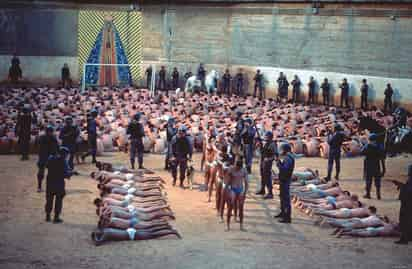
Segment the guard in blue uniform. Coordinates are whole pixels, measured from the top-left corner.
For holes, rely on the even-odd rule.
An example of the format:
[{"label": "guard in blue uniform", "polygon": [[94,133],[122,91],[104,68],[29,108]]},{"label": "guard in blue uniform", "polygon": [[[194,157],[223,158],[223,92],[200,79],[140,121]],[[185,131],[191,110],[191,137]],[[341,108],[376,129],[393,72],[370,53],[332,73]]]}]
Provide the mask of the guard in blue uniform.
[{"label": "guard in blue uniform", "polygon": [[265,142],[261,149],[260,171],[261,177],[261,189],[255,194],[260,195],[265,195],[266,191],[265,192],[265,187],[269,193],[263,199],[273,199],[273,194],[272,171],[272,167],[275,157],[278,153],[277,149],[277,145],[275,141],[273,141],[273,134],[270,130],[265,133]]},{"label": "guard in blue uniform", "polygon": [[361,91],[361,108],[363,109],[367,109],[368,107],[368,93],[369,87],[366,79],[364,79],[362,80]]},{"label": "guard in blue uniform", "polygon": [[301,83],[297,75],[295,75],[294,78],[291,83],[293,88],[292,101],[295,103],[299,102],[300,92]]},{"label": "guard in blue uniform", "polygon": [[235,90],[235,94],[239,96],[243,96],[243,84],[244,78],[241,70],[239,70],[235,77],[236,85]]},{"label": "guard in blue uniform", "polygon": [[241,135],[243,145],[243,149],[245,158],[245,165],[249,174],[251,174],[252,168],[253,159],[254,143],[256,133],[256,129],[255,128],[252,124],[253,123],[251,118],[248,118],[244,120],[244,126]]},{"label": "guard in blue uniform", "polygon": [[201,82],[202,91],[204,88],[205,90],[205,86],[206,70],[204,68],[203,64],[201,63],[200,63],[197,73],[197,77]]},{"label": "guard in blue uniform", "polygon": [[341,97],[340,106],[343,107],[344,102],[347,109],[349,106],[349,85],[346,78],[344,78],[342,82],[339,86],[339,87],[341,90]]},{"label": "guard in blue uniform", "polygon": [[338,124],[337,123],[334,127],[334,133],[329,133],[328,136],[329,151],[328,160],[327,177],[325,177],[325,181],[330,181],[332,173],[333,166],[334,162],[336,167],[336,172],[335,179],[339,181],[340,166],[341,148],[345,138],[345,134],[343,132],[342,127]]},{"label": "guard in blue uniform", "polygon": [[128,126],[127,131],[126,133],[129,135],[130,143],[130,158],[131,168],[135,170],[135,164],[136,154],[137,156],[139,169],[143,169],[143,151],[144,153],[143,137],[145,136],[144,129],[142,125],[139,121],[140,121],[141,114],[137,113],[134,117],[133,119]]},{"label": "guard in blue uniform", "polygon": [[158,87],[160,91],[164,91],[166,88],[166,71],[165,66],[161,66],[161,68],[159,72],[159,76]]},{"label": "guard in blue uniform", "polygon": [[51,220],[50,216],[53,208],[53,201],[54,203],[54,223],[59,223],[63,222],[60,216],[62,209],[63,203],[63,199],[65,195],[65,178],[69,179],[72,174],[66,159],[69,151],[66,147],[60,147],[57,153],[49,157],[47,163],[47,167],[48,171],[46,185],[46,206],[45,204],[46,219],[47,223]]},{"label": "guard in blue uniform", "polygon": [[315,91],[316,83],[313,77],[311,75],[308,85],[308,92],[309,90],[308,97],[308,104],[315,104]]},{"label": "guard in blue uniform", "polygon": [[366,186],[366,193],[363,197],[367,199],[371,199],[370,192],[371,192],[372,182],[374,180],[376,191],[377,199],[380,200],[381,198],[381,178],[385,173],[384,169],[384,165],[381,164],[384,162],[384,151],[381,146],[377,142],[377,135],[373,133],[369,135],[369,143],[362,148],[361,154],[365,156],[364,163],[364,175]]},{"label": "guard in blue uniform", "polygon": [[31,137],[31,127],[33,120],[32,116],[31,115],[29,107],[25,104],[22,109],[17,118],[17,120],[15,128],[15,134],[17,138],[18,136],[18,143],[20,151],[22,155],[21,159],[22,161],[30,159],[29,158],[30,139]]},{"label": "guard in blue uniform", "polygon": [[384,111],[387,112],[391,112],[393,108],[393,106],[392,97],[394,92],[392,88],[390,83],[388,83],[386,88],[384,92],[385,97],[384,100]]},{"label": "guard in blue uniform", "polygon": [[262,99],[264,96],[263,80],[263,76],[260,71],[259,69],[258,69],[256,74],[254,78],[255,83],[254,88],[254,92],[253,96],[255,97],[257,96],[256,94],[258,90],[259,92],[259,99]]},{"label": "guard in blue uniform", "polygon": [[285,98],[287,99],[288,97],[288,91],[289,83],[286,77],[283,73],[284,72],[280,72],[279,76],[277,80],[278,86],[278,97],[282,99]]},{"label": "guard in blue uniform", "polygon": [[291,153],[291,146],[285,143],[280,146],[280,155],[283,157],[283,161],[278,157],[276,158],[276,162],[279,172],[280,192],[279,197],[280,195],[280,202],[281,212],[275,217],[280,218],[279,223],[291,223],[291,208],[290,189],[290,185],[292,178],[293,172],[295,165],[295,161],[293,156]]},{"label": "guard in blue uniform", "polygon": [[45,170],[47,162],[50,156],[56,154],[58,149],[58,143],[57,139],[54,134],[54,130],[53,126],[50,125],[46,127],[45,134],[40,136],[39,139],[39,146],[37,166],[38,166],[37,180],[38,184],[38,192],[41,192],[42,188],[42,182],[44,178],[45,174]]},{"label": "guard in blue uniform", "polygon": [[72,117],[67,117],[65,120],[65,124],[61,130],[60,133],[59,137],[62,142],[62,146],[63,146],[69,149],[69,165],[71,170],[74,170],[74,158],[77,148],[77,142],[80,135],[80,131],[78,127],[77,126],[73,124],[73,120]]},{"label": "guard in blue uniform", "polygon": [[169,164],[170,158],[172,155],[172,146],[171,142],[173,138],[177,133],[177,129],[175,126],[175,119],[173,118],[169,118],[168,121],[167,126],[167,130],[166,134],[167,138],[167,149],[165,163],[165,170],[168,170],[169,168]]},{"label": "guard in blue uniform", "polygon": [[224,94],[228,94],[228,96],[231,92],[230,88],[231,76],[228,69],[227,68],[222,78],[223,82],[223,92]]},{"label": "guard in blue uniform", "polygon": [[325,78],[323,83],[322,83],[320,88],[322,89],[323,103],[323,105],[325,105],[329,106],[330,104],[330,85],[327,78]]},{"label": "guard in blue uniform", "polygon": [[177,171],[179,167],[180,173],[179,177],[180,181],[180,187],[184,189],[184,185],[183,185],[186,173],[187,165],[187,160],[191,160],[193,151],[193,146],[189,138],[186,133],[187,130],[185,126],[181,126],[178,130],[178,132],[173,138],[171,142],[173,161],[172,169],[173,185],[174,186],[176,185],[177,175]]},{"label": "guard in blue uniform", "polygon": [[96,163],[97,142],[97,124],[96,120],[97,114],[98,116],[97,110],[93,109],[88,117],[87,122],[88,145],[88,152],[81,156],[83,163],[85,159],[85,158],[91,155],[92,157],[92,163]]},{"label": "guard in blue uniform", "polygon": [[179,88],[179,73],[176,67],[174,67],[172,74],[172,89],[175,90],[178,88]]}]

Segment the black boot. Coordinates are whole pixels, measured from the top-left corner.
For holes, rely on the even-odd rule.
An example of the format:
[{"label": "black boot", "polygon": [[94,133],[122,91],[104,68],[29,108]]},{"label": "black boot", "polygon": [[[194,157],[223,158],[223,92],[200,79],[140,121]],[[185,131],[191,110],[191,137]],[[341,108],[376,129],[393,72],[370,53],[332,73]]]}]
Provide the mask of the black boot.
[{"label": "black boot", "polygon": [[248,166],[247,169],[248,174],[251,174],[252,173],[251,169],[252,168]]},{"label": "black boot", "polygon": [[362,197],[366,199],[371,199],[370,192],[368,192]]},{"label": "black boot", "polygon": [[173,182],[172,186],[173,185],[174,187],[176,184],[176,179],[174,177]]},{"label": "black boot", "polygon": [[280,212],[280,213],[274,216],[274,218],[283,218],[283,214],[284,216],[283,212]]},{"label": "black boot", "polygon": [[46,222],[50,222],[51,220],[50,214],[46,214],[46,220],[45,218]]},{"label": "black boot", "polygon": [[264,199],[266,200],[267,199],[273,199],[273,194],[271,193],[269,193],[262,198]]},{"label": "black boot", "polygon": [[380,200],[381,200],[381,193],[380,189],[377,189],[376,191],[377,199]]},{"label": "black boot", "polygon": [[133,161],[131,161],[131,169],[134,170],[135,169],[135,165]]},{"label": "black boot", "polygon": [[55,224],[62,223],[63,221],[64,220],[60,219],[58,215],[55,215],[53,222]]},{"label": "black boot", "polygon": [[96,157],[94,156],[93,155],[92,162],[94,165],[97,161],[96,162]]}]

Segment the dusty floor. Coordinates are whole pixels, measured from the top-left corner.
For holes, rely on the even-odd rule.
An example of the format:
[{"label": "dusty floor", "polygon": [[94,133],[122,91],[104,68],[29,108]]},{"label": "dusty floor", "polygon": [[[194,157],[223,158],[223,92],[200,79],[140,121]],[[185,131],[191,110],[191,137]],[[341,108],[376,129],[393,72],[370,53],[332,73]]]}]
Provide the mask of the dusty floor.
[{"label": "dusty floor", "polygon": [[[96,195],[95,183],[87,176],[93,168],[88,164],[77,166],[82,176],[73,177],[67,184],[67,195],[64,201],[63,217],[65,222],[60,225],[45,223],[43,210],[45,193],[37,194],[35,182],[36,175],[35,156],[28,162],[20,162],[17,156],[0,156],[0,243],[0,268],[136,268],[315,268],[408,268],[412,268],[412,243],[408,247],[393,245],[394,238],[384,238],[363,239],[349,238],[337,239],[329,235],[332,230],[312,225],[312,220],[298,212],[293,212],[293,225],[278,224],[272,217],[277,211],[279,203],[278,199],[268,202],[252,194],[256,188],[256,169],[253,177],[252,189],[246,203],[246,232],[239,231],[238,225],[233,225],[233,231],[225,233],[223,225],[218,222],[213,205],[206,203],[206,194],[198,191],[183,190],[167,186],[169,201],[177,219],[174,224],[184,237],[181,241],[172,237],[150,241],[110,243],[96,248],[90,240],[90,232],[95,228],[97,220],[92,202]],[[354,193],[363,194],[363,185],[360,180],[362,159],[347,159],[343,161],[342,185]],[[383,201],[372,200],[368,203],[377,206],[380,213],[396,219],[399,206],[396,189],[388,182],[384,182]],[[411,160],[411,155],[388,159],[388,172],[386,178],[405,179],[406,166]],[[157,155],[147,155],[145,161],[146,167],[155,169],[170,183],[170,177],[162,170],[164,157]],[[323,176],[325,172],[326,159],[298,159],[297,166],[308,166],[319,169]],[[119,164],[126,164],[127,156],[119,153],[106,156],[102,159]],[[203,182],[199,172],[196,177],[197,182]]]}]

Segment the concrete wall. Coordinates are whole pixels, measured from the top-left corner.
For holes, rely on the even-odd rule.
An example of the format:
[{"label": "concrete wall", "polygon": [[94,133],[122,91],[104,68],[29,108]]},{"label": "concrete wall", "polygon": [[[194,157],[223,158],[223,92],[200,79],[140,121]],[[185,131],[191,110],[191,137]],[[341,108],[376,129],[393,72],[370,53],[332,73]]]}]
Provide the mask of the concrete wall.
[{"label": "concrete wall", "polygon": [[275,93],[274,81],[280,70],[284,71],[291,80],[293,74],[298,74],[306,85],[308,76],[312,75],[320,82],[325,76],[335,85],[346,76],[353,86],[351,92],[355,97],[359,92],[358,87],[361,78],[368,78],[372,87],[370,99],[379,99],[383,97],[383,90],[388,82],[392,83],[396,90],[395,99],[405,104],[412,104],[412,26],[412,17],[398,17],[393,20],[389,17],[339,16],[315,16],[309,13],[307,7],[301,6],[302,15],[286,15],[272,6],[261,5],[250,7],[246,4],[238,6],[215,7],[207,6],[143,6],[143,58],[145,64],[154,63],[178,67],[183,73],[188,69],[195,71],[199,62],[205,63],[208,70],[215,69],[222,71],[226,68],[230,68],[234,74],[240,66],[244,68],[250,81],[256,68],[261,68],[267,80],[266,86],[268,93]]}]

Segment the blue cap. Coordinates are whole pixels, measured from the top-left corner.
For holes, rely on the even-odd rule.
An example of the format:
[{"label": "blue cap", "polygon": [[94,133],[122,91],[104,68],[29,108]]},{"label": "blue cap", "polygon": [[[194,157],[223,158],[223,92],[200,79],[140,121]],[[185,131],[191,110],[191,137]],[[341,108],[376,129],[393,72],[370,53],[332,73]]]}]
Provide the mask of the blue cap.
[{"label": "blue cap", "polygon": [[273,138],[273,132],[272,131],[268,131],[265,133],[265,137],[268,137]]},{"label": "blue cap", "polygon": [[181,132],[186,132],[187,130],[186,126],[184,125],[183,125],[179,127],[178,131]]},{"label": "blue cap", "polygon": [[377,139],[377,135],[375,133],[371,133],[369,136],[369,140],[372,141],[376,141]]},{"label": "blue cap", "polygon": [[134,119],[138,121],[139,119],[140,121],[141,114],[142,113],[138,112],[134,115]]}]

